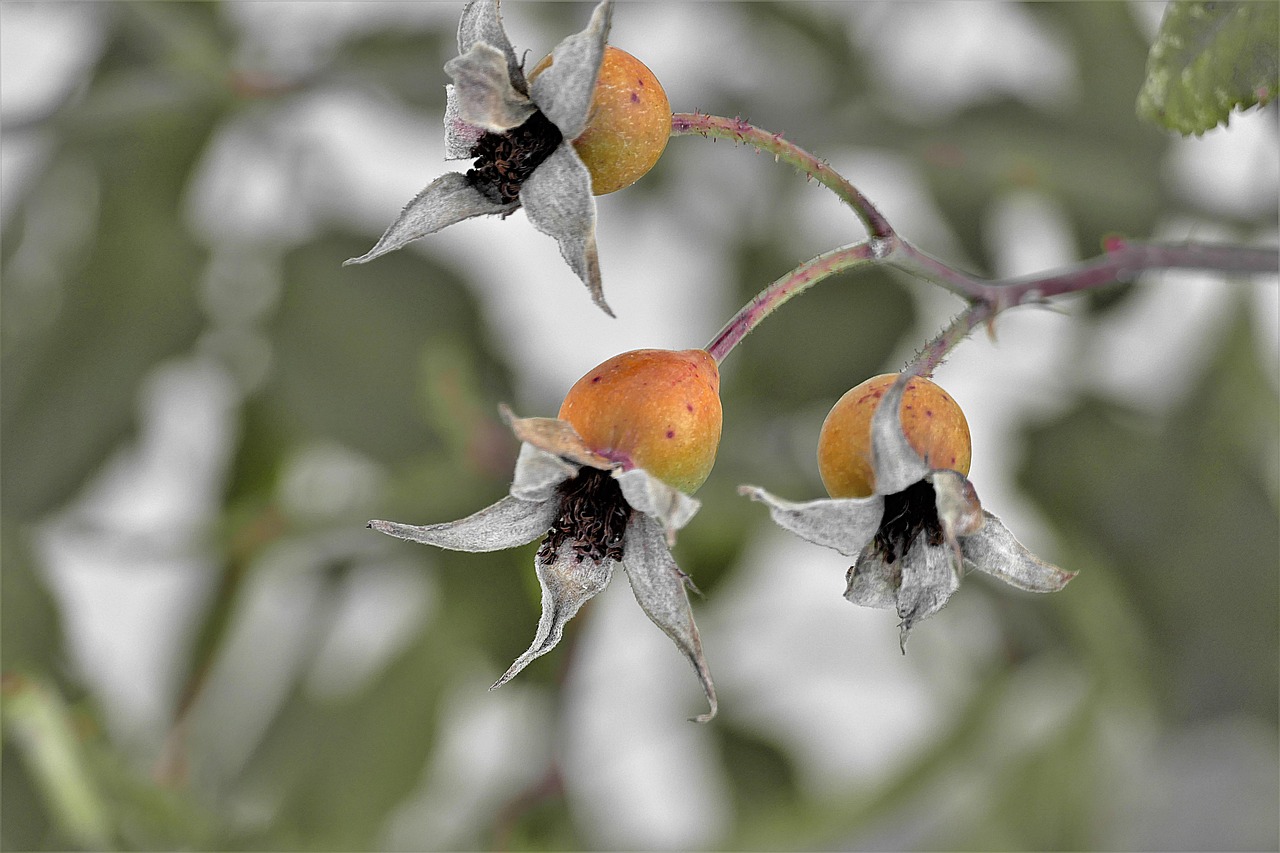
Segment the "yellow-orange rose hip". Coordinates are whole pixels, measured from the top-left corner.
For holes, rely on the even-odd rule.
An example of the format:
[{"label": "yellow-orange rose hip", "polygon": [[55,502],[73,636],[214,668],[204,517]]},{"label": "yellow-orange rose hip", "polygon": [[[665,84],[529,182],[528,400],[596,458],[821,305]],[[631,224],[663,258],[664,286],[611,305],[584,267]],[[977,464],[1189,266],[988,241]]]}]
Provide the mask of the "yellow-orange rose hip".
[{"label": "yellow-orange rose hip", "polygon": [[[828,493],[836,498],[865,497],[873,494],[875,483],[871,455],[871,420],[881,398],[897,378],[897,374],[884,374],[867,380],[844,394],[828,414],[820,432],[818,447],[819,470]],[[903,429],[909,443],[931,468],[955,470],[967,476],[971,461],[971,439],[967,422],[958,404],[941,388],[930,380],[914,377],[906,385],[900,413]]]},{"label": "yellow-orange rose hip", "polygon": [[680,351],[641,349],[614,356],[586,374],[571,387],[560,408],[558,418],[570,422],[591,449],[628,467],[639,467],[669,485],[690,494],[706,480],[714,463],[722,426],[718,368],[714,359],[703,350]]},{"label": "yellow-orange rose hip", "polygon": [[[591,174],[593,195],[603,195],[629,186],[655,166],[665,148],[671,132],[671,109],[666,93],[651,70],[628,52],[606,45],[593,97],[586,129],[571,143]],[[549,55],[541,61],[530,74],[531,81],[549,65],[552,59]]]}]

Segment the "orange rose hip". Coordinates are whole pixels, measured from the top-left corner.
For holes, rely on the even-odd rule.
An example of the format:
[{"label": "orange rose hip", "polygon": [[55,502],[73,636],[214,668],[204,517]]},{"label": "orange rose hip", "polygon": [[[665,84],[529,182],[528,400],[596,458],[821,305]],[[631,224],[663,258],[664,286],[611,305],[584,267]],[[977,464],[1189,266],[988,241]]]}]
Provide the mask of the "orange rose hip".
[{"label": "orange rose hip", "polygon": [[[665,149],[671,130],[671,107],[665,91],[651,70],[628,52],[606,45],[593,97],[586,129],[571,143],[591,174],[593,195],[603,195],[630,186],[654,166]],[[549,55],[541,61],[528,76],[531,81],[552,62]]]},{"label": "orange rose hip", "polygon": [[571,424],[591,449],[627,467],[639,467],[673,487],[691,494],[705,481],[714,464],[722,427],[718,366],[704,350],[679,351],[644,349],[619,354],[594,368],[570,387],[557,416]]},{"label": "orange rose hip", "polygon": [[[871,421],[881,398],[897,378],[898,374],[884,374],[865,381],[842,396],[826,417],[819,436],[818,449],[819,470],[828,493],[834,498],[865,497],[874,493],[875,484],[871,456]],[[967,476],[971,461],[971,439],[967,422],[958,404],[941,388],[930,380],[914,377],[906,385],[900,413],[903,430],[909,443],[931,468],[955,470]]]}]

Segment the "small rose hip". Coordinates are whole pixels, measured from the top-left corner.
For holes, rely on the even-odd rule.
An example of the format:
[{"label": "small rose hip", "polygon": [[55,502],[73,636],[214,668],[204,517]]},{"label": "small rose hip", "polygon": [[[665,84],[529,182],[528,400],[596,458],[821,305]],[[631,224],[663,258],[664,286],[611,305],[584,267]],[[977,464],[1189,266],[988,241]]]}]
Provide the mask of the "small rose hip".
[{"label": "small rose hip", "polygon": [[[591,104],[588,122],[584,131],[572,141],[572,145],[591,174],[593,194],[599,196],[630,186],[654,166],[665,149],[671,130],[671,108],[665,91],[651,70],[628,52],[612,46],[606,46]],[[550,56],[541,61],[530,75],[531,80],[552,63]]]},{"label": "small rose hip", "polygon": [[[883,374],[866,380],[843,395],[826,417],[818,440],[818,460],[820,473],[829,494],[835,498],[866,497],[876,492],[875,475],[871,452],[872,436],[872,419],[880,400],[897,379],[898,374]],[[901,425],[908,443],[930,468],[954,470],[967,477],[971,461],[971,440],[967,421],[959,406],[947,392],[928,379],[913,376],[906,385],[900,412]]]},{"label": "small rose hip", "polygon": [[861,606],[896,609],[900,622],[900,643],[904,646],[912,627],[941,609],[957,589],[964,571],[976,569],[1029,592],[1060,591],[1074,575],[1038,559],[1021,545],[997,517],[984,510],[966,475],[971,461],[968,425],[953,399],[934,384],[917,377],[887,375],[874,378],[851,390],[833,407],[822,430],[818,452],[821,475],[832,498],[799,503],[783,500],[755,486],[742,486],[739,492],[766,504],[775,523],[806,539],[856,558],[847,575],[846,599]]},{"label": "small rose hip", "polygon": [[705,481],[714,464],[722,427],[718,368],[713,358],[703,350],[678,351],[643,349],[617,355],[587,373],[569,389],[557,416],[572,425],[588,447],[610,460],[621,463],[624,469],[640,468],[672,487],[690,495]]},{"label": "small rose hip", "polygon": [[638,604],[692,665],[706,695],[710,711],[693,719],[704,722],[716,716],[717,698],[685,589],[693,584],[669,553],[677,532],[691,520],[700,503],[689,495],[709,476],[721,433],[718,367],[709,354],[701,350],[675,351],[646,349],[624,353],[598,365],[570,388],[557,418],[517,418],[504,408],[503,413],[521,445],[509,494],[495,504],[459,521],[421,526],[374,520],[368,526],[391,536],[453,550],[475,552],[500,550],[542,540],[533,562],[542,592],[542,612],[533,643],[493,686],[501,686],[559,643],[565,626],[586,602],[603,590],[619,566],[626,572]]}]

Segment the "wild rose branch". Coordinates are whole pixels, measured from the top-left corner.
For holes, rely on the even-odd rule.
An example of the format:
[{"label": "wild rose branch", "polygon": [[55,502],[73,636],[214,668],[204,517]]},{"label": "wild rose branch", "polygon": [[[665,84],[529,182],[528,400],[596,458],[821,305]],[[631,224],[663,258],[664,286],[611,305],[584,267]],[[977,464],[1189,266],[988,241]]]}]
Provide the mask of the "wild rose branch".
[{"label": "wild rose branch", "polygon": [[[771,283],[737,313],[705,348],[720,362],[750,331],[782,305],[827,278],[865,265],[887,265],[948,290],[981,309],[982,321],[990,322],[1003,310],[1131,280],[1146,272],[1181,269],[1237,274],[1280,272],[1280,251],[1268,248],[1188,242],[1170,243],[1131,241],[1116,237],[1107,239],[1103,255],[1059,269],[1015,278],[989,280],[969,274],[921,251],[901,236],[867,197],[830,165],[782,136],[759,128],[743,120],[698,113],[672,115],[672,137],[691,136],[734,141],[773,155],[776,161],[787,163],[830,190],[860,218],[869,233],[868,240],[819,255]],[[962,336],[943,335],[925,349],[931,354],[921,369],[927,377]],[[937,344],[947,341],[947,351],[937,352]]]},{"label": "wild rose branch", "polygon": [[832,191],[863,222],[867,239],[819,255],[771,283],[734,315],[705,348],[681,351],[649,349],[622,353],[589,370],[570,388],[555,418],[519,418],[502,410],[521,447],[508,496],[459,521],[419,525],[373,520],[370,528],[402,539],[460,551],[493,551],[541,541],[533,562],[543,600],[534,640],[493,686],[501,685],[560,643],[568,621],[622,569],[641,608],[689,662],[708,701],[701,723],[717,714],[717,697],[687,593],[696,587],[671,554],[678,531],[691,522],[700,504],[691,496],[711,473],[721,436],[720,363],[754,328],[792,299],[833,275],[884,264],[949,290],[965,302],[962,312],[899,373],[873,377],[853,387],[831,408],[818,439],[818,464],[829,498],[792,503],[755,486],[741,486],[740,493],[764,504],[779,527],[853,558],[844,597],[858,605],[896,610],[903,648],[913,626],[942,609],[968,571],[980,571],[1024,591],[1058,592],[1074,575],[1033,556],[982,503],[967,476],[973,447],[960,404],[927,378],[961,340],[1008,309],[1131,279],[1149,270],[1196,269],[1235,274],[1278,272],[1275,249],[1109,240],[1098,258],[1032,276],[991,280],[967,273],[912,246],[849,179],[789,140],[737,118],[673,112],[659,82],[638,59],[607,44],[613,9],[609,0],[598,5],[583,30],[565,38],[527,74],[503,27],[496,0],[470,0],[463,10],[458,32],[458,56],[449,61],[445,137],[448,157],[473,161],[470,170],[443,174],[414,198],[368,253],[348,263],[365,263],[469,217],[525,211],[532,225],[556,240],[565,262],[605,313],[602,267],[595,242],[595,196],[626,187],[653,167],[674,135],[729,140],[771,154]]}]

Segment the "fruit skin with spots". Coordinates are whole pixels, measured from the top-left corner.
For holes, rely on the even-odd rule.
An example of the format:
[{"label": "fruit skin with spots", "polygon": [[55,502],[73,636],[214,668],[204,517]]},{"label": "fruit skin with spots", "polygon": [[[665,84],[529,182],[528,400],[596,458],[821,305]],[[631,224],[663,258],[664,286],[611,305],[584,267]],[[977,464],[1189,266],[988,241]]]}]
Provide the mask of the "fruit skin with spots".
[{"label": "fruit skin with spots", "polygon": [[714,464],[722,427],[718,365],[705,350],[674,351],[642,348],[610,358],[583,376],[569,389],[557,416],[571,424],[591,449],[629,469],[637,466],[667,484],[686,493],[692,493],[706,480]]},{"label": "fruit skin with spots", "polygon": [[[865,497],[873,494],[875,484],[871,456],[871,421],[880,400],[899,374],[883,374],[869,379],[844,394],[827,415],[820,433],[818,445],[819,470],[828,493],[835,498]],[[962,410],[950,395],[930,380],[914,376],[907,384],[900,411],[902,427],[909,443],[932,469],[951,469],[967,476],[970,467],[972,450],[969,428]]]},{"label": "fruit skin with spots", "polygon": [[[672,111],[665,91],[651,70],[628,52],[606,45],[585,131],[571,142],[591,174],[593,194],[599,196],[630,186],[654,166],[663,152],[670,137]],[[530,80],[549,65],[552,57],[546,57],[531,71]]]}]

